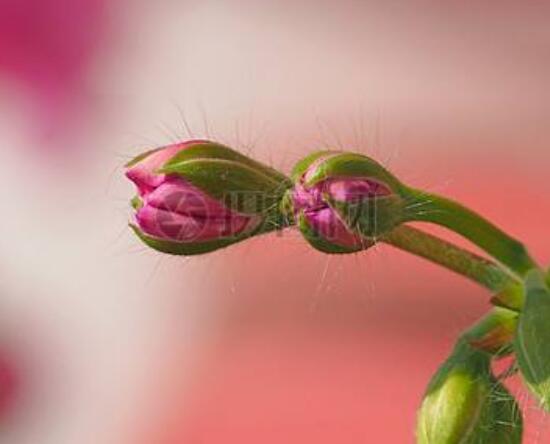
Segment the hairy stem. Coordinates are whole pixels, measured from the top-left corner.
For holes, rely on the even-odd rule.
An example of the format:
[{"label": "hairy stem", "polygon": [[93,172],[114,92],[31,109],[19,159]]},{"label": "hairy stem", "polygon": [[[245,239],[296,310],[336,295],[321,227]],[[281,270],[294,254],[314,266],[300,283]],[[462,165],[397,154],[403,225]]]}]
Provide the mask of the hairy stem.
[{"label": "hairy stem", "polygon": [[521,284],[509,273],[496,263],[470,252],[442,239],[407,225],[401,225],[379,239],[383,242],[426,259],[443,266],[478,283],[499,296],[498,300],[501,304],[515,308],[521,304],[523,292]]},{"label": "hairy stem", "polygon": [[520,276],[524,277],[529,270],[537,267],[536,263],[530,256],[523,244],[509,235],[481,216],[458,203],[440,196],[409,188],[406,192],[408,202],[406,220],[423,221],[438,224],[454,231],[463,236],[481,248],[498,261]]}]

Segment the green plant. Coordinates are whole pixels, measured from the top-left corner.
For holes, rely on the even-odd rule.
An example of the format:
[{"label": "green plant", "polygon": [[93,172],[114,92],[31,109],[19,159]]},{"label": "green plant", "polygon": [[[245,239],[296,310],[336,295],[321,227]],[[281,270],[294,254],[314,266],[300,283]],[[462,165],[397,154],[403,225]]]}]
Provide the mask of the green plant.
[{"label": "green plant", "polygon": [[[161,148],[139,156],[128,165],[127,175],[138,186],[138,195],[132,201],[136,213],[132,228],[147,245],[164,253],[190,255],[206,253],[261,234],[296,226],[313,248],[328,254],[356,253],[382,242],[429,260],[476,282],[491,292],[493,308],[474,325],[461,334],[451,354],[432,378],[419,411],[417,433],[418,444],[514,444],[522,441],[522,416],[519,406],[502,382],[509,374],[496,376],[490,363],[505,356],[515,356],[518,368],[527,386],[543,408],[550,410],[550,274],[542,271],[521,242],[513,238],[484,218],[459,203],[406,185],[376,161],[361,154],[332,151],[315,152],[296,164],[290,178],[223,145],[206,141],[193,141]],[[414,221],[438,224],[463,236],[482,249],[490,258],[485,258],[409,225]]]}]

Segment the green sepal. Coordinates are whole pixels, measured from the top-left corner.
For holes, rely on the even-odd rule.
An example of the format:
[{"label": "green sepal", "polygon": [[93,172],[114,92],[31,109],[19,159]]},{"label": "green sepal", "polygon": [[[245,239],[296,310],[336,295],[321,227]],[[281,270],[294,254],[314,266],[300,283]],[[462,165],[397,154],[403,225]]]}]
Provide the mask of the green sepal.
[{"label": "green sepal", "polygon": [[[347,254],[361,251],[366,248],[357,247],[355,248],[338,245],[330,242],[317,233],[307,220],[302,211],[298,215],[297,225],[304,237],[311,246],[324,253],[331,254]],[[365,241],[367,246],[368,241]]]},{"label": "green sepal", "polygon": [[312,186],[328,178],[344,177],[347,178],[365,178],[376,181],[390,188],[394,193],[399,194],[403,186],[400,181],[380,164],[367,156],[355,153],[344,153],[344,152],[329,157],[323,162],[309,175],[305,183],[306,186]]},{"label": "green sepal", "polygon": [[166,147],[160,147],[158,148],[152,149],[144,152],[136,156],[124,165],[125,168],[129,168],[135,165],[150,155],[165,148]]},{"label": "green sepal", "polygon": [[479,349],[488,353],[495,357],[502,357],[513,353],[513,348],[512,344],[518,324],[518,312],[502,307],[493,307],[490,311],[461,335],[460,339],[464,341],[473,347]]},{"label": "green sepal", "polygon": [[285,193],[279,205],[279,209],[280,213],[284,218],[286,226],[291,226],[296,225],[294,204],[293,201],[293,190],[289,188]]},{"label": "green sepal", "polygon": [[133,209],[137,211],[138,210],[143,207],[143,201],[140,196],[136,195],[131,199],[130,204]]},{"label": "green sepal", "polygon": [[197,158],[188,160],[175,162],[173,158],[158,172],[166,174],[177,174],[212,197],[221,201],[230,209],[246,214],[263,214],[279,204],[290,183],[279,181],[258,169],[254,169],[250,165],[232,160],[208,158]]},{"label": "green sepal", "polygon": [[207,142],[203,143],[196,143],[179,152],[167,162],[164,166],[168,171],[173,171],[177,172],[177,166],[188,161],[205,159],[224,160],[235,162],[249,167],[257,171],[279,183],[282,182],[289,182],[288,178],[283,174],[268,166],[252,159],[244,155],[239,152],[228,147],[214,142]]},{"label": "green sepal", "polygon": [[336,151],[324,150],[322,151],[318,151],[311,154],[302,159],[296,164],[292,170],[291,174],[291,178],[293,182],[298,182],[312,164],[320,158],[325,157],[337,155],[342,152]]},{"label": "green sepal", "polygon": [[327,193],[322,197],[332,208],[338,212],[348,226],[365,237],[374,238],[387,233],[404,221],[405,208],[405,202],[400,193],[402,186],[398,180],[381,165],[368,157],[359,154],[334,151],[319,151],[303,159],[297,164],[292,173],[292,178],[296,181],[303,178],[304,174],[320,159],[321,160],[308,174],[304,181],[305,187],[312,187],[326,179],[341,178],[354,179],[352,178],[365,179],[379,183],[392,191],[392,195],[366,198],[355,202],[343,202],[335,200]]},{"label": "green sepal", "polygon": [[519,321],[514,344],[517,362],[524,381],[528,388],[535,396],[541,405],[546,411],[550,411],[550,291],[546,283],[546,275],[540,270],[535,269],[528,273],[525,280],[525,303],[519,317]]},{"label": "green sepal", "polygon": [[404,201],[398,196],[394,195],[375,197],[361,200],[357,202],[343,202],[332,199],[327,193],[324,198],[334,210],[336,210],[350,228],[363,236],[375,239],[389,232],[404,221],[403,216]]},{"label": "green sepal", "polygon": [[279,204],[286,190],[293,186],[288,178],[274,169],[243,155],[237,151],[223,145],[211,142],[194,144],[176,154],[157,171],[163,174],[177,174],[214,198],[220,200],[230,209],[247,214],[263,214]]},{"label": "green sepal", "polygon": [[157,251],[168,254],[189,256],[202,254],[214,251],[228,246],[240,241],[247,237],[240,238],[234,237],[202,242],[178,242],[160,239],[148,236],[139,229],[136,225],[130,224],[130,227],[143,243]]},{"label": "green sepal", "polygon": [[494,306],[506,308],[514,311],[519,312],[524,304],[525,298],[525,292],[524,285],[519,281],[512,281],[493,295],[491,302]]}]

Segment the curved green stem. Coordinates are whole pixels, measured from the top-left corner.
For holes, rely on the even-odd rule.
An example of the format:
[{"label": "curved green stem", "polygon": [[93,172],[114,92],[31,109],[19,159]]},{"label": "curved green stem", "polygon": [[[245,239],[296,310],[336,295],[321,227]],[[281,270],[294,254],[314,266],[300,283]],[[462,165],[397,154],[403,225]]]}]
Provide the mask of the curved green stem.
[{"label": "curved green stem", "polygon": [[518,315],[517,311],[523,304],[524,292],[522,283],[494,262],[458,247],[451,243],[407,225],[401,225],[379,240],[398,248],[429,260],[443,266],[476,282],[495,293],[493,300],[501,303],[507,307],[493,307],[487,314],[461,334],[459,342],[465,342],[474,347],[485,351],[495,356],[503,356],[508,354],[512,351],[511,344],[517,325]]},{"label": "curved green stem", "polygon": [[458,203],[434,194],[427,193],[423,191],[407,188],[405,194],[407,202],[405,219],[411,221],[424,221],[441,225],[456,232],[471,241],[518,275],[523,276],[531,269],[537,267],[536,263],[530,256],[523,244],[506,233],[481,216]]},{"label": "curved green stem", "polygon": [[507,289],[515,288],[521,291],[521,285],[515,278],[498,265],[489,260],[456,246],[451,243],[407,225],[401,225],[379,239],[381,241],[441,265],[478,283],[495,293],[501,292]]}]

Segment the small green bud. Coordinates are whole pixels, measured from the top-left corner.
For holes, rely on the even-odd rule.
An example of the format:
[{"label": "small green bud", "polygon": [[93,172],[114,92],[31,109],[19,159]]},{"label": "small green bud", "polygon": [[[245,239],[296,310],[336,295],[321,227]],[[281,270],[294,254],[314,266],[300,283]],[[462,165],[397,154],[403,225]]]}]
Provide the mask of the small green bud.
[{"label": "small green bud", "polygon": [[550,291],[546,283],[546,276],[542,271],[535,269],[528,273],[525,282],[525,303],[520,316],[514,346],[518,365],[524,381],[530,390],[536,397],[545,410],[550,411]]},{"label": "small green bud", "polygon": [[497,381],[491,373],[490,364],[491,356],[460,341],[451,355],[434,376],[429,385],[418,415],[417,432],[417,444],[521,444],[522,424],[518,406],[513,398],[501,383]]}]

